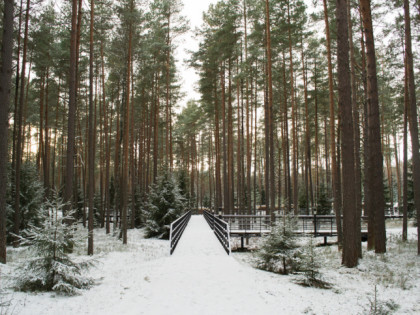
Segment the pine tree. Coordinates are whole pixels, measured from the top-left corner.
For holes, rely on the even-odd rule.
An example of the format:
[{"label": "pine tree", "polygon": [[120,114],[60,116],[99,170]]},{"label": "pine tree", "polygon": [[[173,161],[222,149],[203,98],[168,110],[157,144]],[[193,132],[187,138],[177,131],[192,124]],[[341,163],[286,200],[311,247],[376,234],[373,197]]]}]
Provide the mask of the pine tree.
[{"label": "pine tree", "polygon": [[[22,164],[20,175],[21,184],[20,189],[20,206],[19,204],[20,212],[20,219],[19,217],[20,224],[19,229],[23,230],[31,226],[40,227],[44,217],[39,212],[39,210],[42,205],[44,197],[44,190],[42,182],[39,179],[35,163],[27,161]],[[14,218],[14,213],[8,210],[7,217],[7,227],[8,231],[12,231]],[[9,200],[10,209],[14,208],[14,200]],[[9,191],[9,196],[11,195]]]},{"label": "pine tree", "polygon": [[24,291],[54,291],[61,294],[68,295],[73,295],[78,293],[80,289],[85,289],[90,287],[95,283],[92,279],[84,275],[84,271],[93,264],[92,261],[81,261],[75,259],[68,254],[68,249],[81,244],[84,240],[83,235],[79,238],[73,234],[75,228],[74,224],[65,224],[64,221],[72,220],[70,211],[67,217],[59,217],[66,205],[56,195],[55,199],[45,202],[45,208],[40,210],[45,216],[43,225],[40,227],[31,226],[28,230],[23,231],[23,235],[20,239],[23,245],[29,245],[29,249],[31,253],[31,258],[22,263],[16,276],[16,289]]},{"label": "pine tree", "polygon": [[301,251],[297,242],[297,235],[295,232],[297,223],[297,219],[292,216],[285,216],[283,221],[280,221],[279,225],[273,227],[271,233],[263,239],[263,242],[261,248],[257,254],[257,267],[261,269],[284,274],[292,273],[300,269],[300,257]]},{"label": "pine tree", "polygon": [[0,263],[6,263],[6,192],[7,182],[8,138],[8,113],[10,97],[10,92],[12,69],[13,43],[13,31],[14,1],[10,0],[4,0],[2,31],[2,36],[0,70]]},{"label": "pine tree", "polygon": [[321,262],[316,252],[316,247],[314,241],[314,237],[310,235],[309,239],[309,243],[305,246],[304,246],[300,256],[300,269],[301,275],[297,279],[297,283],[303,286],[322,288],[327,289],[331,287],[330,283],[326,282],[323,278],[320,271],[321,266]]},{"label": "pine tree", "polygon": [[156,183],[152,184],[150,188],[149,196],[147,205],[146,236],[149,237],[156,237],[160,239],[169,239],[170,224],[182,215],[186,206],[184,197],[180,193],[177,183],[169,173],[167,173],[162,176],[158,177]]}]

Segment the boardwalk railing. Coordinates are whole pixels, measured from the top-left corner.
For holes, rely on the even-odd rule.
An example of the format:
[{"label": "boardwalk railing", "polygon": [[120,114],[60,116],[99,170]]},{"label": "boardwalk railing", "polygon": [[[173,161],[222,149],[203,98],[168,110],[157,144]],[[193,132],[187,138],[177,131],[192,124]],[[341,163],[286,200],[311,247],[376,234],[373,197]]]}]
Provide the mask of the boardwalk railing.
[{"label": "boardwalk railing", "polygon": [[189,211],[173,222],[171,223],[170,228],[170,254],[172,255],[182,235],[182,234],[186,227],[191,217],[191,211]]},{"label": "boardwalk railing", "polygon": [[[256,235],[258,236],[265,233],[269,233],[271,230],[271,217],[267,215],[221,215],[221,219],[228,223],[231,234],[240,235],[250,235],[248,236]],[[316,237],[321,236],[337,236],[336,219],[336,215],[298,215],[297,233],[312,234]],[[367,217],[361,217],[361,225],[362,231],[367,230]],[[275,222],[282,220],[283,216],[275,215]],[[386,216],[386,219],[400,218],[400,216]]]},{"label": "boardwalk railing", "polygon": [[271,221],[270,216],[252,215],[223,215],[221,218],[229,224],[230,231],[243,234],[257,234],[266,233],[271,230]]},{"label": "boardwalk railing", "polygon": [[219,218],[210,212],[206,210],[203,213],[205,218],[209,225],[212,229],[224,248],[228,255],[230,255],[231,251],[230,236],[230,229],[229,224],[225,221]]}]

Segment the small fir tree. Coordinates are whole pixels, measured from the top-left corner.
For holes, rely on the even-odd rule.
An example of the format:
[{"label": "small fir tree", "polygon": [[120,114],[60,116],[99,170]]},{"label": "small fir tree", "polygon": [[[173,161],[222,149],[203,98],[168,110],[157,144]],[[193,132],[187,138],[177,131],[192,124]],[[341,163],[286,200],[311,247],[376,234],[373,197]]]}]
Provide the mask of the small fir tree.
[{"label": "small fir tree", "polygon": [[[43,184],[39,179],[36,165],[31,162],[27,161],[22,164],[20,174],[20,226],[20,230],[24,230],[30,226],[41,226],[43,219],[43,215],[39,210],[43,202],[44,194],[44,189]],[[14,214],[13,210],[14,206],[13,187],[9,185],[7,196],[8,194],[7,229],[8,231],[12,231],[14,222]]]},{"label": "small fir tree", "polygon": [[42,227],[31,226],[28,230],[23,231],[24,236],[20,237],[23,245],[28,245],[31,252],[30,258],[21,265],[16,276],[16,289],[23,291],[54,291],[61,294],[68,295],[73,295],[78,293],[80,289],[86,289],[93,285],[93,280],[84,275],[84,271],[92,265],[92,261],[79,261],[75,259],[68,254],[68,249],[77,245],[84,241],[83,237],[75,237],[74,232],[75,226],[65,224],[66,220],[71,222],[70,217],[62,217],[60,216],[66,204],[59,198],[55,197],[52,201],[45,202],[47,216],[45,215]]},{"label": "small fir tree", "polygon": [[300,269],[300,249],[297,240],[297,236],[295,232],[297,220],[294,216],[285,216],[283,220],[277,226],[273,227],[272,231],[268,236],[264,238],[261,248],[257,254],[257,267],[261,269],[273,272],[285,274],[296,271]]},{"label": "small fir tree", "polygon": [[328,196],[328,194],[327,189],[325,185],[321,185],[319,189],[318,195],[317,210],[317,214],[322,215],[327,215],[331,213],[331,200]]},{"label": "small fir tree", "polygon": [[331,287],[329,283],[323,280],[320,270],[321,266],[321,263],[317,255],[313,236],[309,236],[309,241],[307,245],[303,247],[300,257],[300,268],[301,275],[297,279],[297,283],[303,286],[321,288],[327,289]]},{"label": "small fir tree", "polygon": [[177,184],[170,174],[167,173],[157,179],[156,183],[151,185],[147,206],[146,233],[146,237],[156,237],[162,239],[169,239],[170,229],[170,224],[184,213],[186,205],[185,198],[181,195]]}]

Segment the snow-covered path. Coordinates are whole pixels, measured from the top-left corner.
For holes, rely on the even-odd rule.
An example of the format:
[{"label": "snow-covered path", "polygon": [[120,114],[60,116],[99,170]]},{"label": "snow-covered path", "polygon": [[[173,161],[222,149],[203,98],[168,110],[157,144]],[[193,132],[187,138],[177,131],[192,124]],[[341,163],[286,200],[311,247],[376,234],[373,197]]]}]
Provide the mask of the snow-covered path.
[{"label": "snow-covered path", "polygon": [[[31,315],[136,315],[140,314],[155,315],[254,315],[277,314],[369,314],[369,301],[372,297],[373,283],[363,282],[360,275],[366,267],[361,266],[360,270],[340,268],[340,274],[336,271],[329,274],[329,279],[335,283],[335,288],[331,290],[323,290],[302,287],[292,282],[291,278],[259,270],[227,254],[202,216],[193,215],[173,255],[169,255],[169,242],[153,239],[144,239],[138,230],[130,230],[128,244],[123,246],[111,236],[106,236],[104,230],[96,231],[96,252],[100,253],[102,248],[106,254],[98,257],[97,267],[91,270],[91,275],[97,279],[97,284],[79,296],[69,297],[58,296],[52,293],[32,293],[12,292],[9,296],[13,301],[10,314]],[[397,301],[401,308],[396,312],[402,314],[418,314],[420,310],[420,285],[415,285],[410,292],[396,288],[387,289],[386,294],[380,291],[380,299]],[[368,278],[367,272],[363,277]],[[335,264],[339,266],[339,259]]]},{"label": "snow-covered path", "polygon": [[155,314],[165,314],[169,311],[178,314],[262,314],[261,311],[267,307],[267,301],[259,295],[255,288],[255,282],[250,280],[249,276],[244,267],[233,258],[228,256],[205,220],[203,216],[192,216],[190,221],[172,257],[162,267],[162,277],[157,278],[152,288],[149,302],[144,313]]},{"label": "snow-covered path", "polygon": [[198,216],[194,215],[196,216],[191,216],[190,222],[188,224],[181,238],[175,251],[174,252],[173,257],[184,256],[227,256],[225,251],[206,221],[203,216]]}]

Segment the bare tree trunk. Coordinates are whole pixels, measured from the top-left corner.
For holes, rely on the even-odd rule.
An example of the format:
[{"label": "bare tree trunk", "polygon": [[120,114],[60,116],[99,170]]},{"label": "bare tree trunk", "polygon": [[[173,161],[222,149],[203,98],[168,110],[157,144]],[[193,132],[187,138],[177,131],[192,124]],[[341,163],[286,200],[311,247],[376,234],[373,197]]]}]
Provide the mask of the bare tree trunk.
[{"label": "bare tree trunk", "polygon": [[222,145],[223,149],[223,188],[224,192],[223,205],[223,214],[229,214],[229,193],[228,189],[227,166],[227,157],[226,134],[226,120],[225,115],[226,117],[225,103],[226,105],[225,96],[225,71],[224,66],[222,63],[220,73],[221,79],[220,81],[221,85],[222,111],[222,135],[223,141]]},{"label": "bare tree trunk", "polygon": [[357,217],[355,178],[354,132],[353,127],[352,101],[350,76],[349,55],[349,45],[347,11],[347,0],[337,0],[336,18],[337,20],[337,48],[339,107],[341,119],[341,137],[342,159],[343,185],[345,188],[343,192],[343,249],[342,262],[345,266],[350,268],[355,267],[358,263],[359,252],[358,243],[360,243],[359,235],[357,232]]},{"label": "bare tree trunk", "polygon": [[232,62],[229,58],[228,65],[228,124],[228,144],[227,148],[228,152],[228,168],[227,173],[228,179],[228,193],[229,199],[228,209],[229,213],[233,213],[234,209],[234,167],[233,144],[233,118],[232,95],[232,72],[231,74]]},{"label": "bare tree trunk", "polygon": [[317,75],[317,61],[315,58],[314,69],[314,90],[315,114],[315,163],[316,167],[315,171],[316,173],[315,177],[316,177],[315,181],[316,185],[315,192],[316,196],[315,200],[315,205],[316,209],[318,208],[319,192],[320,187],[319,174],[319,167],[320,163],[319,156],[319,135],[318,128],[319,130],[318,123],[318,106]]},{"label": "bare tree trunk", "polygon": [[73,194],[74,159],[75,131],[76,100],[77,90],[76,91],[77,84],[76,79],[77,75],[76,68],[77,59],[76,50],[77,27],[76,23],[77,19],[77,0],[72,0],[71,34],[70,43],[70,58],[69,81],[69,102],[67,142],[66,165],[65,190],[64,193],[64,201],[68,203],[66,207],[66,214],[72,208]]},{"label": "bare tree trunk", "polygon": [[413,58],[411,38],[411,27],[409,3],[409,0],[404,0],[404,10],[405,32],[405,49],[408,81],[409,110],[408,114],[410,132],[411,138],[412,155],[413,165],[414,198],[415,207],[417,210],[417,219],[418,251],[418,255],[420,255],[420,187],[420,158],[419,145],[417,112],[416,95],[416,90],[414,72]]},{"label": "bare tree trunk", "polygon": [[[23,0],[21,0],[20,3],[19,15],[19,19],[18,26],[19,24],[17,39],[17,53],[16,72],[15,85],[14,108],[14,112],[13,117],[15,118],[13,123],[12,146],[12,169],[15,169],[16,142],[17,138],[16,132],[17,124],[17,118],[16,120],[18,109],[19,86],[20,82],[20,61],[21,39],[22,16],[23,12]],[[38,162],[37,166],[40,164]]]},{"label": "bare tree trunk", "polygon": [[340,189],[339,184],[337,158],[336,154],[335,123],[334,95],[333,88],[333,75],[332,71],[331,50],[331,43],[329,26],[327,2],[323,0],[324,6],[324,15],[326,28],[327,50],[328,67],[329,89],[329,96],[330,118],[330,137],[331,157],[332,179],[332,188],[333,192],[334,208],[336,216],[336,220],[338,243],[342,246],[342,236],[341,213],[341,206],[342,208]]},{"label": "bare tree trunk", "polygon": [[302,72],[304,87],[305,114],[305,166],[306,170],[305,179],[306,193],[307,205],[308,215],[309,213],[309,202],[310,200],[311,209],[313,209],[314,205],[313,187],[312,183],[311,156],[311,140],[309,126],[309,120],[308,99],[307,78],[306,71],[304,54],[303,47],[303,38],[301,38],[301,43],[302,49],[301,53],[302,61]]},{"label": "bare tree trunk", "polygon": [[94,47],[93,38],[94,16],[94,0],[90,0],[90,38],[89,61],[89,127],[88,134],[89,132],[88,163],[89,166],[88,171],[88,176],[89,180],[88,185],[88,231],[88,255],[93,255],[94,248],[93,231],[93,218],[94,198],[95,182],[94,178],[95,162],[95,147],[94,124],[94,112],[93,95],[93,75],[94,77],[93,68],[93,61],[94,55],[93,51]]},{"label": "bare tree trunk", "polygon": [[298,158],[297,145],[296,106],[295,93],[294,78],[293,55],[292,45],[291,30],[290,9],[289,4],[289,0],[287,4],[288,16],[288,32],[289,48],[290,70],[290,76],[291,84],[290,82],[291,94],[292,117],[293,151],[292,159],[293,161],[293,202],[294,214],[298,215],[299,211],[298,206],[298,177],[297,162]]},{"label": "bare tree trunk", "polygon": [[16,247],[20,244],[19,243],[17,236],[20,232],[21,217],[20,208],[20,171],[22,159],[22,142],[23,138],[22,131],[22,126],[23,106],[24,100],[25,80],[26,62],[27,54],[28,36],[29,18],[30,4],[30,0],[27,0],[26,10],[25,25],[25,30],[23,50],[22,65],[21,82],[21,86],[19,99],[17,131],[16,161],[15,164],[15,179],[14,218],[14,227],[13,231],[16,236],[14,238],[13,246]]},{"label": "bare tree trunk", "polygon": [[215,210],[217,213],[222,206],[221,178],[220,161],[220,142],[219,111],[217,91],[217,81],[216,79],[215,86],[214,96],[215,106],[215,142],[216,173],[215,175],[216,179],[215,178],[216,184],[216,195]]},{"label": "bare tree trunk", "polygon": [[[126,101],[124,121],[123,154],[124,159],[123,164],[122,189],[122,232],[123,244],[127,244],[127,218],[128,196],[128,188],[129,174],[128,170],[129,166],[128,159],[129,155],[128,153],[129,145],[128,141],[129,127],[130,97],[130,88],[131,70],[132,48],[132,21],[130,16],[129,27],[128,49],[127,64],[127,77],[126,79],[127,83],[126,88]],[[131,0],[130,5],[130,12],[132,13],[134,9],[134,0]],[[155,133],[155,141],[157,136]],[[154,154],[158,154],[155,151]],[[157,168],[157,165],[153,166]]]},{"label": "bare tree trunk", "polygon": [[291,213],[292,196],[291,189],[290,162],[290,153],[289,136],[288,113],[287,92],[286,69],[286,59],[284,49],[282,53],[283,57],[283,91],[284,103],[283,116],[284,114],[283,121],[283,129],[284,134],[283,136],[284,146],[283,150],[284,154],[284,160],[285,168],[284,172],[285,186],[285,194],[287,206],[287,213]]},{"label": "bare tree trunk", "polygon": [[355,165],[354,163],[355,176],[356,212],[356,216],[357,215],[355,224],[357,225],[356,230],[357,235],[356,237],[359,241],[357,244],[359,254],[359,258],[362,258],[361,235],[361,220],[362,202],[361,179],[360,143],[359,114],[359,107],[357,103],[357,91],[356,84],[355,63],[356,63],[354,54],[353,33],[351,15],[351,11],[350,0],[347,0],[347,14],[349,37],[350,61],[351,91],[352,95],[351,96],[353,115],[354,143]]},{"label": "bare tree trunk", "polygon": [[369,164],[370,170],[366,175],[370,177],[369,182],[371,186],[369,201],[370,202],[369,215],[375,211],[375,253],[386,253],[386,239],[385,224],[384,205],[383,182],[383,158],[381,149],[380,126],[379,109],[376,62],[372,21],[371,13],[370,0],[360,0],[361,11],[363,19],[363,23],[366,39],[367,77],[367,85],[369,113],[369,121],[368,125],[369,131]]},{"label": "bare tree trunk", "polygon": [[49,133],[49,119],[48,115],[49,109],[48,102],[49,104],[49,69],[47,68],[46,72],[46,76],[45,80],[46,80],[45,103],[45,124],[44,129],[45,127],[44,134],[45,132],[44,149],[44,159],[43,163],[44,173],[44,179],[45,197],[49,199],[50,191],[50,156]]},{"label": "bare tree trunk", "polygon": [[136,217],[135,206],[136,182],[135,158],[134,153],[135,149],[134,145],[135,141],[135,137],[134,132],[135,128],[134,111],[134,81],[133,60],[133,56],[132,55],[131,68],[131,97],[130,120],[130,170],[131,196],[131,204],[130,225],[132,229],[134,229]]},{"label": "bare tree trunk", "polygon": [[3,32],[1,49],[0,76],[0,263],[5,264],[7,260],[6,249],[6,192],[8,176],[7,175],[8,149],[8,115],[10,98],[10,94],[12,71],[13,45],[13,28],[14,6],[14,0],[4,0],[3,17]]},{"label": "bare tree trunk", "polygon": [[[250,104],[249,99],[249,75],[250,77],[248,62],[248,46],[247,23],[247,12],[246,1],[244,0],[243,3],[244,25],[245,55],[246,83],[245,97],[246,103],[246,180],[247,202],[247,214],[250,215],[252,206],[251,203],[251,153],[252,149],[251,145],[250,124],[250,112],[249,108]],[[252,133],[252,126],[251,131]]]}]

